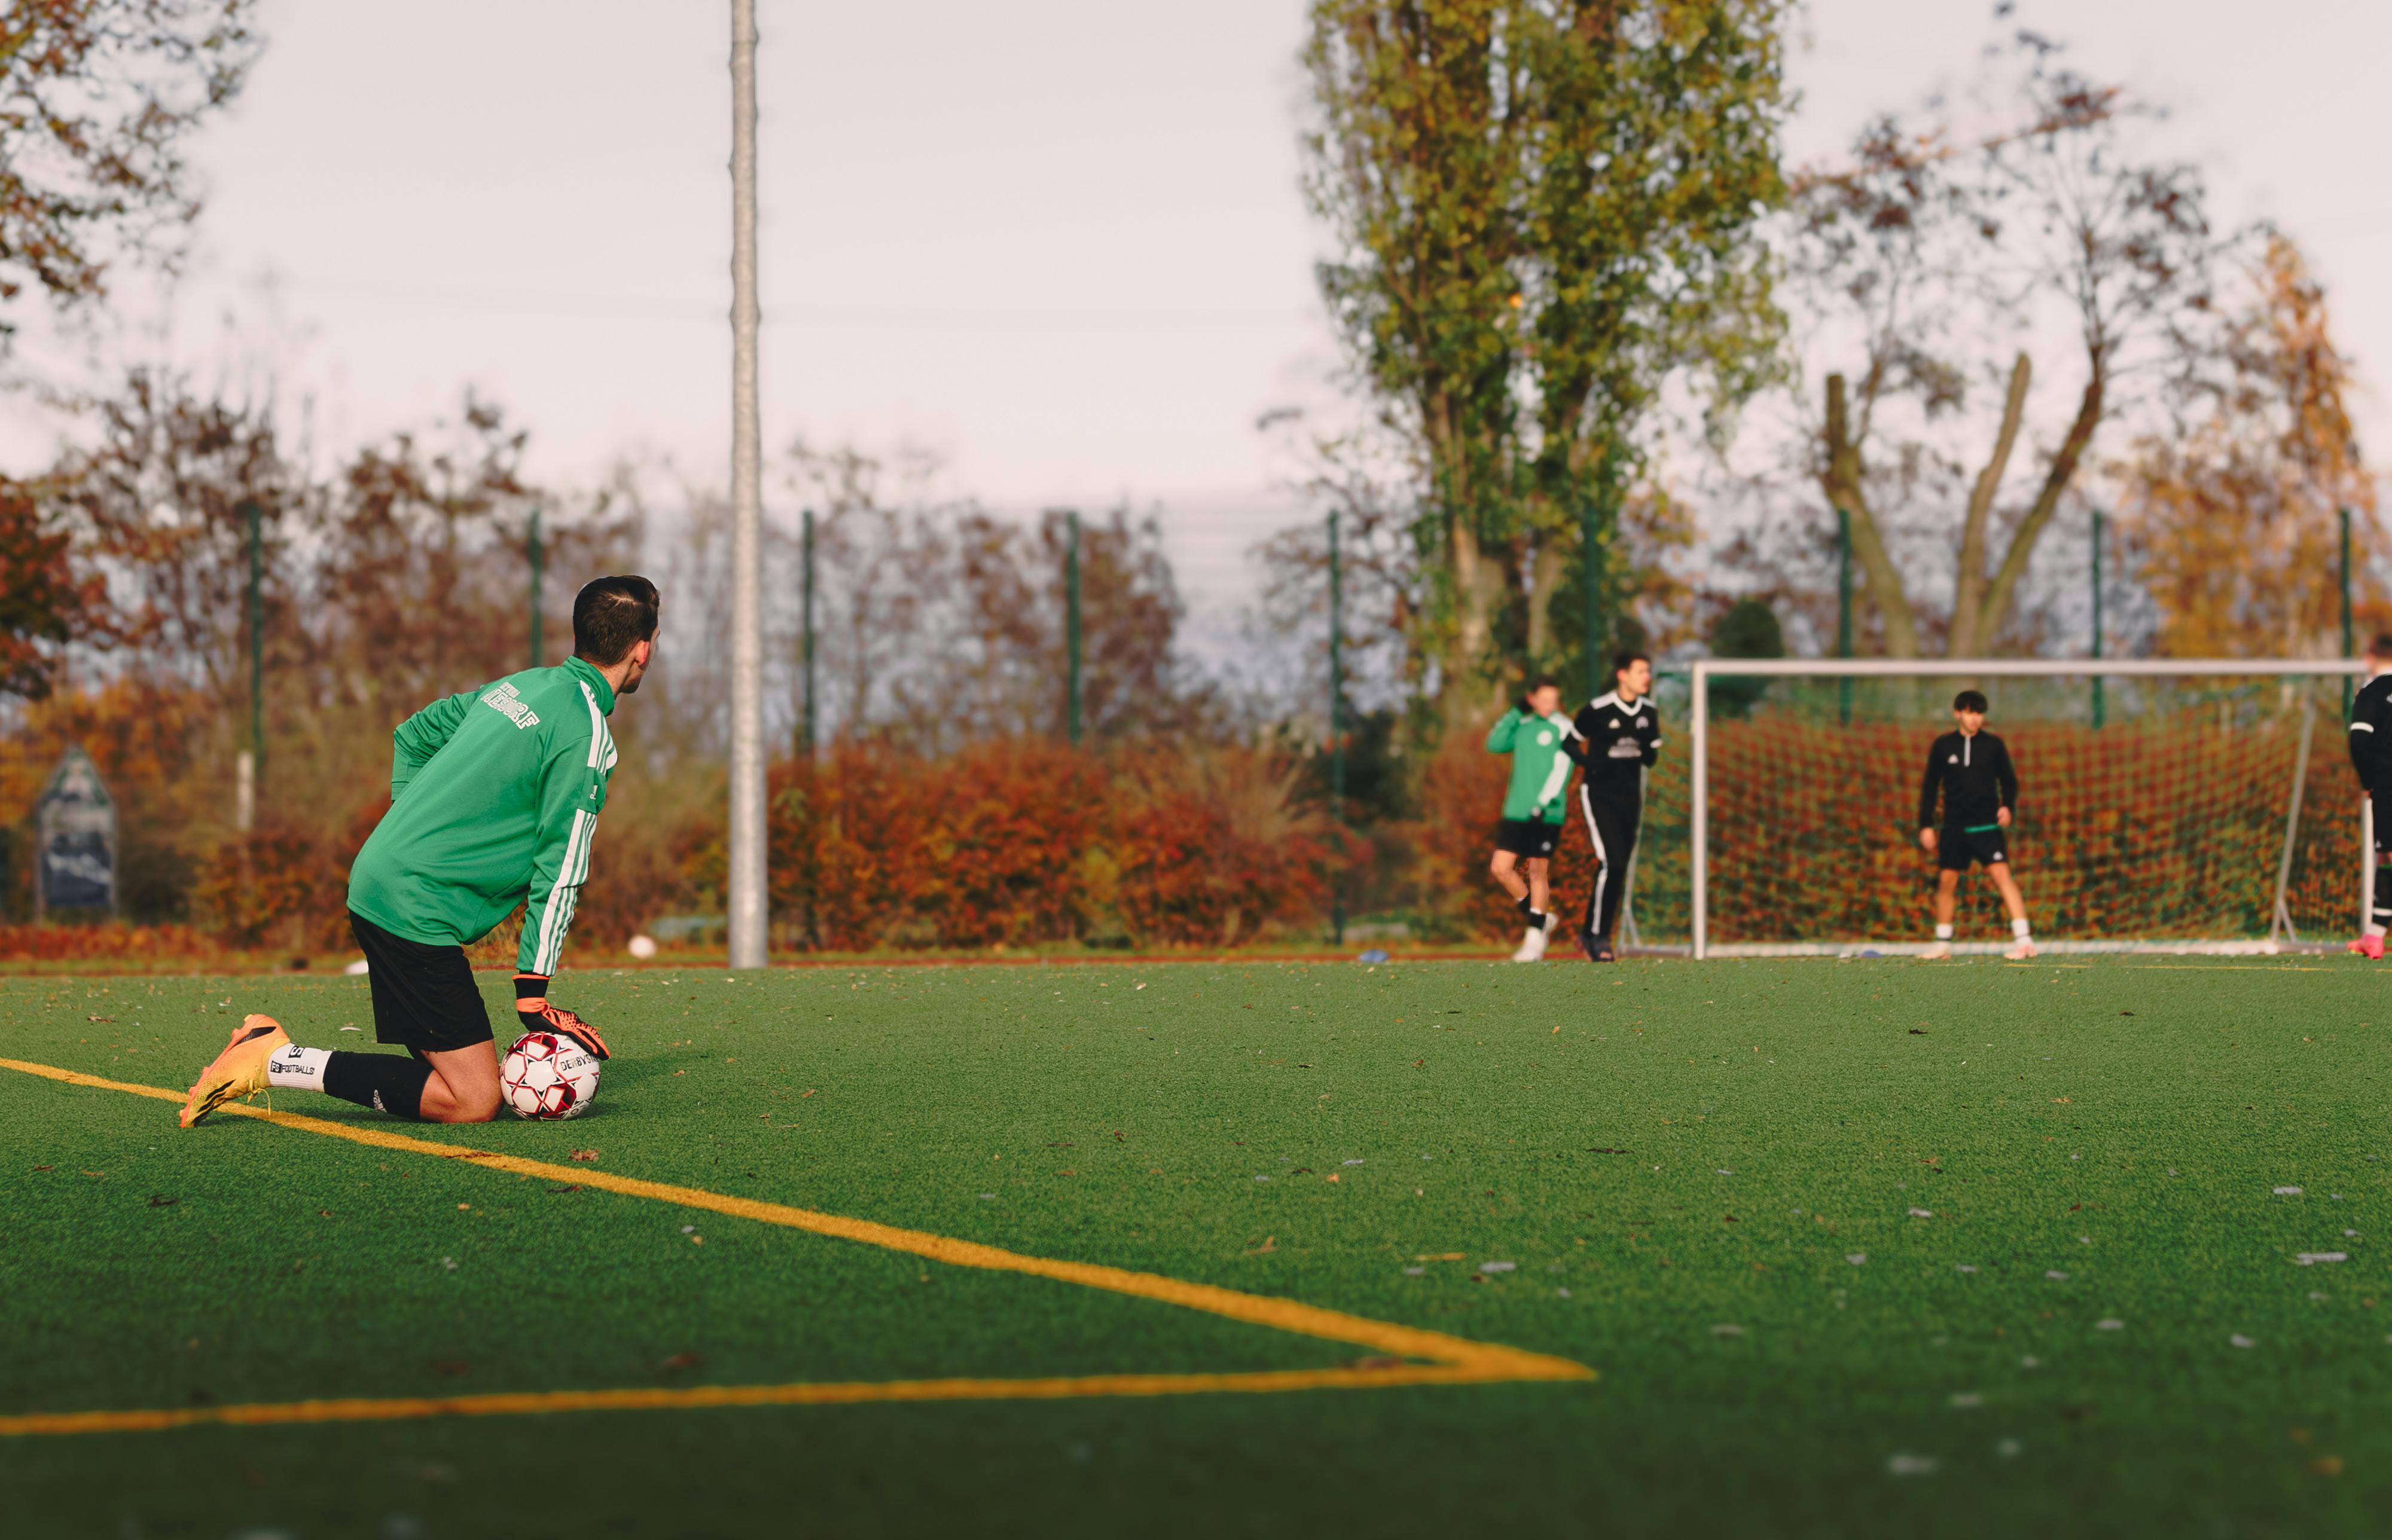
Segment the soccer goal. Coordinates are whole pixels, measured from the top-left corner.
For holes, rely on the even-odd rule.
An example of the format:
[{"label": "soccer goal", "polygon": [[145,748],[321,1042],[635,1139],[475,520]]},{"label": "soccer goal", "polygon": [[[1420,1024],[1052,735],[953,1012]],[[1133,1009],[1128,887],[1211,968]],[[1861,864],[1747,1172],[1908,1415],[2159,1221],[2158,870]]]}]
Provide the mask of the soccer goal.
[{"label": "soccer goal", "polygon": [[[1974,687],[1991,699],[1986,729],[2005,740],[2022,785],[2007,851],[2045,953],[2132,951],[2268,952],[2353,935],[2367,916],[2372,846],[2343,741],[2346,680],[2364,666],[2347,660],[1707,660],[1693,664],[1686,709],[1690,744],[1678,787],[1658,786],[1646,827],[1682,797],[1684,925],[1692,957],[1911,954],[1928,941],[1936,861],[1918,846],[1920,788],[1930,743],[1954,726],[1950,706],[1956,691]],[[1956,951],[1999,952],[2009,940],[1998,898],[1980,870],[1962,878]],[[1645,878],[1637,888],[1645,932],[1673,897]]]}]

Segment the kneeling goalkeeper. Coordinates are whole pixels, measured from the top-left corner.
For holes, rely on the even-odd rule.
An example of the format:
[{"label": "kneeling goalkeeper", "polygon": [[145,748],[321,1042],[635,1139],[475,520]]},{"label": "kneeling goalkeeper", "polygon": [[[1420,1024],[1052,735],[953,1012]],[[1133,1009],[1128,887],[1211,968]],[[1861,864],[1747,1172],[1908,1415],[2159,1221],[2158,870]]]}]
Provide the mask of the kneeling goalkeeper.
[{"label": "kneeling goalkeeper", "polygon": [[522,902],[526,907],[514,983],[520,1024],[564,1033],[601,1060],[609,1054],[597,1031],[546,998],[590,860],[592,838],[617,755],[606,719],[620,696],[635,692],[655,654],[658,592],[640,576],[604,576],[583,587],[574,603],[575,654],[559,666],[533,668],[430,705],[395,731],[391,806],[355,860],[348,899],[352,931],[368,962],[377,1041],[407,1048],[408,1056],[296,1046],[271,1017],[251,1014],[191,1089],[179,1120],[187,1128],[227,1101],[271,1090],[320,1091],[406,1119],[440,1122],[486,1122],[500,1106],[500,1066],[489,1016],[462,949],[487,935]]}]

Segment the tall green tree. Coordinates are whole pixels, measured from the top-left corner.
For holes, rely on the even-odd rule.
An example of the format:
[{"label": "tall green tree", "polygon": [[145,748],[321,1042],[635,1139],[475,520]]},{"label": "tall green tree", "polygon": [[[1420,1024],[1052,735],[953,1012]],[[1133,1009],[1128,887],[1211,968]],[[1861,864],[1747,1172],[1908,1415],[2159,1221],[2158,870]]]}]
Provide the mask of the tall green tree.
[{"label": "tall green tree", "polygon": [[1587,509],[1616,507],[1614,476],[1632,473],[1651,443],[1652,403],[1673,377],[1684,377],[1717,408],[1742,398],[1767,371],[1778,332],[1768,257],[1752,226],[1783,195],[1777,143],[1785,110],[1780,0],[1314,0],[1305,53],[1318,118],[1306,138],[1307,196],[1341,248],[1318,277],[1363,386],[1410,449],[1418,484],[1413,538],[1430,578],[1412,641],[1431,661],[1448,724],[1473,718],[1501,695],[1509,676],[1554,653],[1551,599],[1588,553],[1580,537]]}]

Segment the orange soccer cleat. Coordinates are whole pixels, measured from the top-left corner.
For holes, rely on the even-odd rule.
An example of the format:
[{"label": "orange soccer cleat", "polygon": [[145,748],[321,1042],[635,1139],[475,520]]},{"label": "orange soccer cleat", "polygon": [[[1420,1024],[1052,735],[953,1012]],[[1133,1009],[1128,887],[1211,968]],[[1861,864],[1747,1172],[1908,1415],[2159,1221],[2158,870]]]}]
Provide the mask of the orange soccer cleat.
[{"label": "orange soccer cleat", "polygon": [[290,1041],[279,1023],[265,1015],[250,1014],[232,1032],[228,1045],[206,1068],[192,1086],[178,1119],[180,1126],[189,1128],[228,1100],[250,1097],[267,1088],[267,1063],[275,1052],[289,1045]]}]

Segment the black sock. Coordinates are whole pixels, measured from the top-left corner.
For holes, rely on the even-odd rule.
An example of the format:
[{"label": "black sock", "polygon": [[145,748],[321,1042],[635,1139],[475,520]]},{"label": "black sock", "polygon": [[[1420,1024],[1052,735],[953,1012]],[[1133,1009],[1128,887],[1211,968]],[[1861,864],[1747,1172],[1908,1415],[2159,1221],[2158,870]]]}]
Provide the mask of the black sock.
[{"label": "black sock", "polygon": [[1533,917],[1535,912],[1527,894],[1523,894],[1515,902],[1517,909],[1524,917]]},{"label": "black sock", "polygon": [[1544,912],[1532,908],[1528,908],[1525,911],[1530,928],[1542,928],[1546,918]]},{"label": "black sock", "polygon": [[322,1075],[326,1093],[360,1106],[375,1108],[410,1120],[420,1120],[422,1094],[433,1072],[429,1065],[412,1057],[349,1051],[333,1051]]}]

